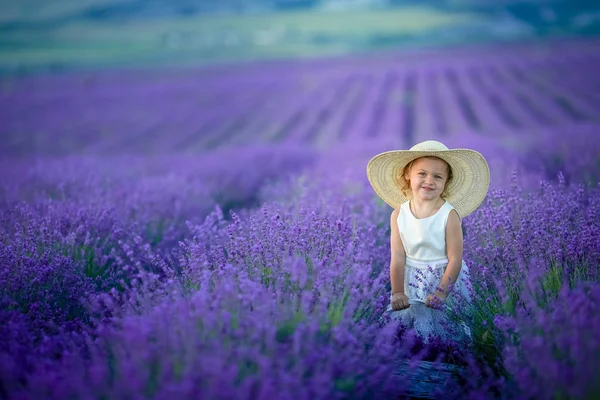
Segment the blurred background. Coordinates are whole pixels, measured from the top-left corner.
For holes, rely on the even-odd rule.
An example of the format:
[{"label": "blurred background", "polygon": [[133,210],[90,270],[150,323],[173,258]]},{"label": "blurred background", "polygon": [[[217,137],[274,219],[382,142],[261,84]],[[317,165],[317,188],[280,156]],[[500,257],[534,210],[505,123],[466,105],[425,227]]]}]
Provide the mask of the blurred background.
[{"label": "blurred background", "polygon": [[409,146],[422,138],[477,133],[493,137],[551,127],[597,122],[600,102],[598,72],[598,36],[600,32],[600,5],[597,1],[420,0],[23,0],[2,2],[0,17],[0,142],[4,156],[114,153],[131,151],[147,153],[190,152],[251,143],[291,141],[323,148],[352,139],[391,139],[386,145]]},{"label": "blurred background", "polygon": [[0,17],[0,66],[3,73],[45,70],[63,70],[77,67],[199,64],[271,59],[316,57],[401,49],[417,49],[487,43],[531,41],[555,38],[576,38],[597,36],[600,31],[600,3],[592,0],[565,1],[561,0],[488,0],[167,0],[24,0],[16,2],[4,0]]}]

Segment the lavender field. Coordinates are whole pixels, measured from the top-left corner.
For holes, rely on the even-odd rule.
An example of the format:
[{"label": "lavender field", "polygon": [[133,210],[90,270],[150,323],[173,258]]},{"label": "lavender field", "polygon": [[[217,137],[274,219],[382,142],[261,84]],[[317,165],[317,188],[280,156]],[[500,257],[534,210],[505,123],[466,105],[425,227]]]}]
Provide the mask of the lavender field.
[{"label": "lavender field", "polygon": [[[457,365],[456,376],[420,397],[451,399],[594,399],[600,396],[599,374],[600,218],[600,41],[580,39],[530,44],[289,62],[275,61],[228,68],[113,70],[0,78],[0,397],[14,399],[347,399],[402,398],[415,391],[408,371],[422,360]],[[377,152],[410,146],[425,139],[438,139],[450,147],[470,147],[485,155],[492,173],[491,189],[481,208],[464,220],[465,254],[478,293],[473,307],[454,310],[454,316],[473,315],[471,349],[448,343],[422,344],[411,331],[379,319],[389,302],[389,207],[378,199],[366,180],[365,164]]]}]

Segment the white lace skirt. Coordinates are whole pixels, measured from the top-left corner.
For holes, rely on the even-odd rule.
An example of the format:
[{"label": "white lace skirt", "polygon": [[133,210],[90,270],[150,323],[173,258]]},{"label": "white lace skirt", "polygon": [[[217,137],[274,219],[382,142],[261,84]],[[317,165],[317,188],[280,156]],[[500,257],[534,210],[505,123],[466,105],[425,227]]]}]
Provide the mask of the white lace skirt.
[{"label": "white lace skirt", "polygon": [[432,336],[436,336],[445,341],[450,341],[462,343],[470,343],[472,338],[468,324],[464,317],[464,313],[460,312],[465,304],[470,304],[472,300],[472,291],[470,275],[468,267],[463,260],[459,276],[441,310],[427,307],[425,301],[428,295],[434,294],[444,274],[447,261],[443,261],[426,265],[416,262],[411,262],[408,258],[405,270],[405,291],[411,306],[406,310],[392,311],[391,303],[385,313],[390,319],[398,321],[407,328],[412,329],[427,342]]}]

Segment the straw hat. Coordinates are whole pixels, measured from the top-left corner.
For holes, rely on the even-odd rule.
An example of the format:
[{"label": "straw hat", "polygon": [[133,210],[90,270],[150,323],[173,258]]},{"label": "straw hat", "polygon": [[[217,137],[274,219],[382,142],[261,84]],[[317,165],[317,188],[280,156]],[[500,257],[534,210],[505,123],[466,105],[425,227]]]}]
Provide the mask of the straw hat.
[{"label": "straw hat", "polygon": [[486,196],[490,182],[490,173],[488,165],[484,157],[477,151],[466,149],[449,149],[441,142],[430,140],[416,144],[409,150],[397,150],[381,153],[372,158],[367,165],[367,175],[370,183],[377,195],[391,207],[396,208],[412,198],[412,194],[405,196],[397,179],[402,173],[404,167],[414,159],[425,156],[435,156],[447,162],[452,169],[453,179],[448,185],[446,199],[456,210],[462,219],[477,209]]}]

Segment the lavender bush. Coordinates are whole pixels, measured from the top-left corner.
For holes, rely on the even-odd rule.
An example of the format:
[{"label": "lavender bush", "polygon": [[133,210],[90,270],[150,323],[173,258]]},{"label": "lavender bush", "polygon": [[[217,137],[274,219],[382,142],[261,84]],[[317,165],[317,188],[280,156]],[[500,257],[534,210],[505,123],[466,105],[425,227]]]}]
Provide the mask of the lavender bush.
[{"label": "lavender bush", "polygon": [[[8,382],[22,377],[35,361],[36,348],[41,340],[52,337],[63,345],[60,334],[77,331],[90,324],[90,311],[86,309],[87,297],[116,288],[123,290],[130,286],[131,276],[141,269],[163,274],[156,261],[159,255],[165,264],[177,268],[177,242],[186,235],[186,222],[201,221],[214,203],[246,205],[251,204],[258,188],[278,174],[286,174],[310,161],[310,154],[296,152],[288,155],[283,147],[278,148],[279,157],[273,157],[269,148],[234,153],[238,160],[236,164],[215,162],[222,154],[207,156],[199,160],[167,159],[158,162],[145,159],[67,159],[29,164],[4,162],[7,168],[3,170],[3,189],[4,197],[0,229],[2,244],[1,298],[4,305],[2,314],[3,326],[7,330],[3,350],[10,356],[5,365],[14,365]],[[248,162],[268,156],[272,164],[263,164],[266,169],[248,172]],[[222,168],[221,180],[214,180],[211,174],[217,168]]]},{"label": "lavender bush", "polygon": [[[497,317],[496,326],[505,335],[508,343],[503,350],[504,366],[515,380],[520,396],[530,398],[546,398],[551,397],[574,398],[596,398],[600,393],[595,367],[600,351],[599,341],[596,334],[599,324],[598,317],[599,313],[596,299],[598,295],[599,287],[597,283],[581,283],[572,288],[568,283],[563,283],[559,288],[559,292],[546,299],[548,290],[546,279],[542,278],[543,285],[533,281],[529,290],[521,297],[525,305],[516,312],[514,317]],[[539,303],[539,297],[544,298],[543,307]]]},{"label": "lavender bush", "polygon": [[[262,397],[275,393],[288,393],[296,398],[299,392],[308,397],[345,397],[350,392],[365,398],[400,389],[402,381],[393,379],[393,360],[403,353],[403,346],[392,347],[393,330],[381,330],[371,321],[381,310],[380,297],[382,274],[373,272],[369,260],[363,258],[372,240],[363,229],[353,230],[346,216],[322,214],[316,211],[272,210],[264,208],[261,215],[250,217],[247,226],[234,213],[232,222],[227,223],[219,209],[209,216],[203,225],[193,228],[194,237],[185,244],[186,254],[180,275],[175,272],[165,284],[160,283],[150,291],[113,292],[111,299],[93,303],[103,307],[112,304],[111,313],[114,319],[88,346],[92,349],[91,359],[83,358],[77,351],[51,365],[52,372],[42,368],[36,370],[34,394],[55,397],[82,395],[92,388],[97,395],[120,396],[137,393],[160,397],[165,395],[235,397],[248,393]],[[168,367],[161,359],[166,353],[183,356]],[[98,371],[108,356],[109,350],[114,364]],[[149,363],[148,357],[155,360],[149,371],[141,366]],[[173,343],[175,331],[183,335]],[[222,368],[215,369],[215,363],[225,363]],[[145,285],[149,282],[147,277],[139,280]],[[116,373],[110,369],[129,372]]]}]

